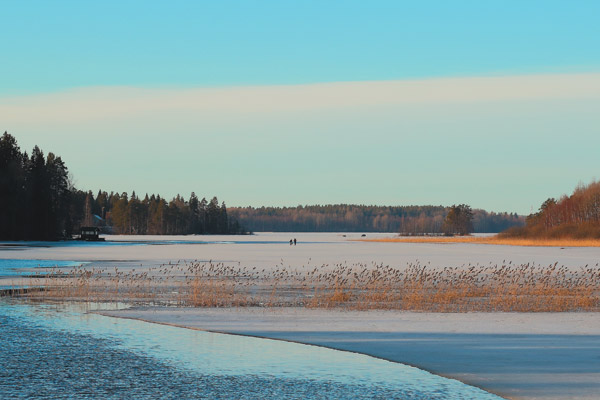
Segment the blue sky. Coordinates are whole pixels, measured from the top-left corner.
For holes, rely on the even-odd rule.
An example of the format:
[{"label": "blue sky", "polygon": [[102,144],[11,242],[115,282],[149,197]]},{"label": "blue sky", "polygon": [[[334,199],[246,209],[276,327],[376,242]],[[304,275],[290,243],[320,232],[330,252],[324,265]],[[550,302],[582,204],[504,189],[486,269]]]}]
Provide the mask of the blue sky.
[{"label": "blue sky", "polygon": [[[43,2],[25,1],[3,4],[0,74],[0,127],[15,135],[25,150],[37,144],[64,157],[80,188],[187,194],[193,190],[208,197],[216,194],[231,205],[293,205],[310,203],[429,204],[468,203],[475,207],[528,213],[548,197],[570,192],[578,182],[596,178],[600,162],[592,149],[600,146],[597,81],[600,70],[600,2],[516,1],[322,2],[243,1],[221,2]],[[413,82],[413,87],[398,86],[393,94],[373,88],[386,83]],[[420,96],[425,91],[438,97],[412,102],[401,93]],[[289,93],[280,97],[287,107],[271,102],[273,90]],[[524,84],[523,77],[543,80],[535,87]],[[484,88],[498,94],[505,86],[510,94],[487,96]],[[225,103],[211,109],[211,98],[222,98]],[[496,77],[506,78],[500,85],[485,86]],[[375,86],[352,87],[352,82],[372,82]],[[466,90],[477,94],[467,100],[459,98]],[[567,77],[566,83],[556,86],[557,76]],[[344,93],[351,93],[354,101],[343,101]],[[346,81],[350,88],[331,84]],[[110,107],[119,103],[118,116]],[[359,101],[364,92],[370,101]],[[554,88],[549,95],[540,88]],[[166,96],[171,102],[157,100]]]},{"label": "blue sky", "polygon": [[24,1],[3,3],[2,11],[3,36],[1,72],[10,78],[0,80],[0,91],[12,93],[50,91],[89,85],[205,86],[312,83],[316,82],[402,79],[420,77],[463,76],[595,70],[600,63],[598,20],[600,5],[597,1],[392,1],[385,2],[343,1],[309,1],[297,2],[275,1],[173,1],[167,6],[160,2],[137,1],[71,2]]}]

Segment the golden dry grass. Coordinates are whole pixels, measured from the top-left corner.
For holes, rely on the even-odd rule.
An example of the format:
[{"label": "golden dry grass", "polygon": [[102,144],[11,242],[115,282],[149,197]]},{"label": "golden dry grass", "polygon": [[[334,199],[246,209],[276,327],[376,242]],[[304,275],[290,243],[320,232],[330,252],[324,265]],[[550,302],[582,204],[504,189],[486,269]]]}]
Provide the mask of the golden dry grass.
[{"label": "golden dry grass", "polygon": [[419,237],[402,237],[374,239],[360,239],[360,241],[375,242],[398,243],[466,243],[496,245],[525,246],[556,247],[600,247],[600,239],[573,239],[569,238],[559,239],[553,239],[505,238],[497,236],[485,237],[466,236],[444,237],[433,237],[421,236]]},{"label": "golden dry grass", "polygon": [[445,312],[498,311],[554,312],[573,311],[598,311],[600,307],[600,268],[587,266],[574,270],[555,264],[546,266],[526,264],[520,265],[507,264],[482,266],[478,264],[447,268],[432,268],[417,262],[398,268],[377,264],[351,264],[343,263],[291,270],[281,265],[267,270],[263,269],[192,261],[165,265],[138,272],[134,269],[124,272],[117,269],[87,269],[79,267],[66,272],[59,270],[32,278],[30,284],[43,290],[20,294],[33,299],[49,300],[113,301],[203,307],[265,306],[270,307],[298,306],[311,308],[382,309]]}]

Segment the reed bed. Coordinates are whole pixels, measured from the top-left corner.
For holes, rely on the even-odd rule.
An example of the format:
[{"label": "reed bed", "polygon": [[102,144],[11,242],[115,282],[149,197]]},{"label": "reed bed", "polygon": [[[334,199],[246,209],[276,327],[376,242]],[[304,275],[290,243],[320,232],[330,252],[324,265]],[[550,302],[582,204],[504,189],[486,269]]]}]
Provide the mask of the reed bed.
[{"label": "reed bed", "polygon": [[486,237],[466,236],[443,237],[437,236],[430,237],[424,236],[422,237],[401,237],[373,239],[361,239],[358,241],[395,243],[465,243],[482,244],[499,245],[522,246],[557,247],[600,247],[600,239],[584,239],[562,238],[541,238],[537,239],[529,238],[517,238],[497,236]]},{"label": "reed bed", "polygon": [[31,299],[45,300],[111,301],[196,307],[240,307],[251,306],[274,307],[341,308],[359,310],[386,309],[441,312],[504,311],[537,312],[600,311],[600,267],[587,265],[575,270],[556,264],[544,266],[532,264],[470,265],[448,268],[433,268],[416,261],[400,269],[381,264],[352,264],[344,263],[292,269],[281,264],[272,268],[243,267],[239,265],[182,261],[141,270],[131,269],[125,272],[113,267],[104,269],[77,267],[70,270],[55,269],[46,274],[31,276],[29,285],[40,289],[20,294]]}]

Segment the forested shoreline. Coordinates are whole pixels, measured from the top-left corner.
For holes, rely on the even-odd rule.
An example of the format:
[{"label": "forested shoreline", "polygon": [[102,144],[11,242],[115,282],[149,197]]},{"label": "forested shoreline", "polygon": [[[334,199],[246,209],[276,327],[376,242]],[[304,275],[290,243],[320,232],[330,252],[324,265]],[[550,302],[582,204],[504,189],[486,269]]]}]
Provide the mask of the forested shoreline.
[{"label": "forested shoreline", "polygon": [[[237,218],[246,227],[252,231],[269,231],[282,232],[286,231],[303,232],[390,232],[408,234],[445,233],[444,221],[452,207],[436,206],[376,206],[341,204],[336,205],[317,205],[290,207],[229,207],[229,214]],[[472,219],[474,232],[485,232],[494,233],[503,231],[511,227],[524,225],[525,218],[514,213],[494,213],[479,209],[474,209]]]},{"label": "forested shoreline", "polygon": [[501,235],[505,237],[530,238],[570,238],[577,239],[600,238],[600,182],[594,181],[587,185],[579,184],[570,196],[564,195],[560,199],[549,198],[541,205],[539,211],[527,217],[525,226],[512,228]]},{"label": "forested shoreline", "polygon": [[[119,193],[100,190],[96,193],[75,188],[70,181],[67,167],[61,158],[50,152],[46,157],[41,149],[35,146],[30,155],[21,151],[14,137],[6,132],[0,137],[0,240],[47,240],[66,239],[79,232],[80,227],[97,226],[105,233],[170,235],[175,234],[244,234],[253,231],[344,232],[386,232],[406,234],[449,233],[444,221],[453,207],[435,206],[375,206],[342,204],[334,205],[314,205],[291,207],[238,207],[228,208],[215,197],[209,201],[205,198],[200,199],[193,191],[187,200],[178,195],[169,201],[159,195],[152,194],[141,197],[134,193]],[[472,211],[472,227],[474,232],[498,232],[524,224],[524,218],[513,213],[495,213],[476,209]]]},{"label": "forested shoreline", "polygon": [[159,195],[150,195],[146,194],[144,198],[139,198],[134,191],[130,196],[126,193],[110,193],[100,190],[95,197],[91,192],[77,191],[73,193],[73,210],[80,211],[72,215],[73,219],[81,226],[99,226],[107,233],[130,234],[174,235],[197,234],[243,234],[247,233],[240,225],[237,219],[228,216],[227,208],[224,202],[220,204],[216,196],[209,201],[205,198],[199,199],[193,191],[187,201],[179,195],[168,202]]},{"label": "forested shoreline", "polygon": [[0,240],[53,240],[70,238],[83,226],[98,226],[105,232],[124,234],[241,234],[246,232],[237,221],[228,216],[225,203],[219,204],[217,196],[208,201],[204,198],[200,200],[193,192],[187,201],[178,195],[170,201],[154,194],[141,199],[135,194],[100,191],[95,197],[91,191],[83,191],[73,187],[69,179],[68,168],[60,157],[51,152],[44,156],[44,152],[36,145],[30,154],[21,151],[15,137],[5,132],[0,139]]},{"label": "forested shoreline", "polygon": [[45,157],[41,149],[37,145],[33,149],[31,155],[21,151],[15,138],[5,132],[0,139],[0,240],[40,240],[55,239],[72,229],[70,217],[70,205],[71,191],[68,178],[68,170],[62,159],[51,152]]}]

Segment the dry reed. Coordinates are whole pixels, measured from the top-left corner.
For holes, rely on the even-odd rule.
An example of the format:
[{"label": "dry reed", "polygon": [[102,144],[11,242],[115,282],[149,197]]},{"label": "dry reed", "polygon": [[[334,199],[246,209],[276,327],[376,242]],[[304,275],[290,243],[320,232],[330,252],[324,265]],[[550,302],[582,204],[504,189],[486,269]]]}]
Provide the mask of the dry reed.
[{"label": "dry reed", "polygon": [[374,242],[397,243],[465,243],[480,244],[499,245],[522,246],[559,247],[600,247],[600,239],[583,239],[561,238],[552,239],[546,238],[535,239],[529,238],[515,238],[494,236],[488,237],[466,236],[442,237],[401,237],[373,239],[361,239],[358,241]]},{"label": "dry reed", "polygon": [[21,294],[33,299],[50,300],[113,301],[152,304],[206,307],[265,306],[271,307],[296,306],[316,308],[381,309],[446,312],[490,311],[525,311],[529,312],[600,311],[600,268],[586,266],[575,270],[556,264],[545,266],[530,264],[516,265],[508,264],[483,266],[479,264],[448,268],[432,268],[417,261],[402,268],[395,268],[381,264],[351,264],[343,263],[304,268],[295,270],[279,265],[269,269],[250,268],[220,263],[204,263],[193,261],[167,264],[137,272],[134,268],[126,272],[117,268],[105,269],[76,267],[68,271],[58,269],[32,277],[28,284],[42,289]]}]

